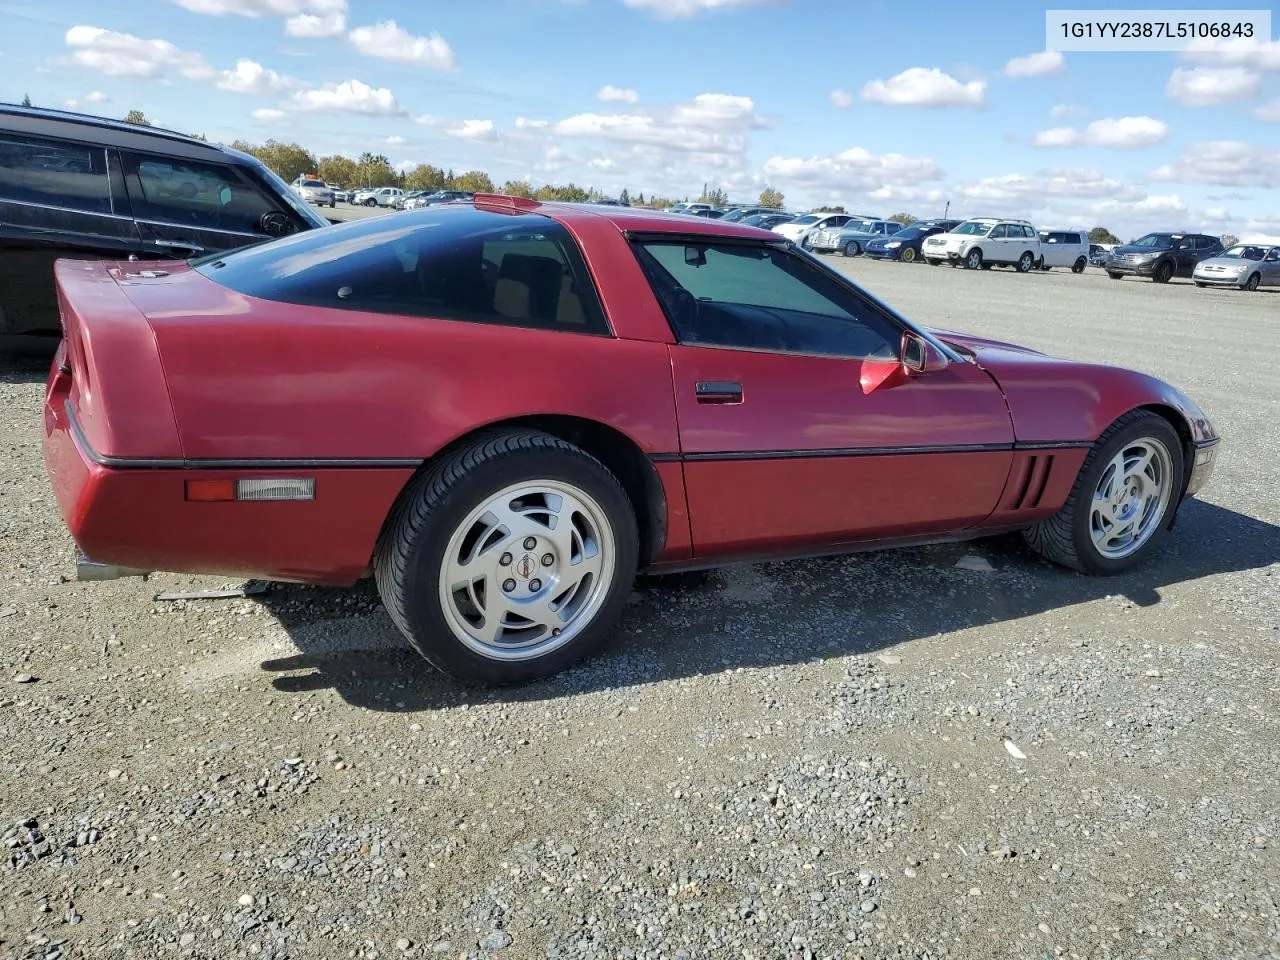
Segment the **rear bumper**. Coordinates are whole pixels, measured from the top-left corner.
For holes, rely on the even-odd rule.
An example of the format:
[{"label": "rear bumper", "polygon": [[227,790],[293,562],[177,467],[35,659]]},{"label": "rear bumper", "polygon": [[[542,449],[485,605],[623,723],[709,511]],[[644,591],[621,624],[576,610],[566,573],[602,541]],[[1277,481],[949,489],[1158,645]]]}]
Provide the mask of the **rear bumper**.
[{"label": "rear bumper", "polygon": [[[43,451],[46,470],[62,516],[77,547],[76,579],[102,580],[160,571],[349,586],[367,574],[378,535],[395,500],[415,471],[409,467],[317,467],[299,462],[297,468],[205,468],[195,464],[137,461],[137,465],[121,465],[121,458],[103,458],[88,448],[54,375],[44,409]],[[186,481],[278,477],[317,477],[315,499],[308,501],[257,501],[199,502],[186,500]]]}]

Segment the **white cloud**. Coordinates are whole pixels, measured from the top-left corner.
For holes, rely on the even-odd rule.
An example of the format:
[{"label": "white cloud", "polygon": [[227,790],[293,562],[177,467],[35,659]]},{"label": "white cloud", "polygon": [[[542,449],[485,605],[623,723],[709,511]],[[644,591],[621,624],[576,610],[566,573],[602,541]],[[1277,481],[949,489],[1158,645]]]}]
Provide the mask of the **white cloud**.
[{"label": "white cloud", "polygon": [[293,94],[287,104],[295,109],[307,111],[340,113],[375,116],[389,116],[404,115],[406,111],[399,105],[391,91],[386,88],[374,88],[358,80],[353,79],[336,84],[327,84],[321,88],[299,91]]},{"label": "white cloud", "polygon": [[173,0],[180,6],[194,13],[213,16],[233,15],[256,19],[267,17],[288,17],[303,14],[326,14],[336,12],[346,12],[346,0]]},{"label": "white cloud", "polygon": [[232,92],[263,95],[279,93],[296,85],[296,82],[249,59],[239,59],[234,69],[220,71],[216,85],[218,89]]},{"label": "white cloud", "polygon": [[763,5],[767,4],[782,5],[787,0],[624,0],[625,5],[629,7],[649,11],[664,19],[681,19],[693,17],[701,13],[735,9],[755,5]]},{"label": "white cloud", "polygon": [[587,165],[593,169],[602,170],[607,170],[614,169],[617,165],[613,159],[606,157],[593,158]]},{"label": "white cloud", "polygon": [[77,25],[70,28],[65,35],[65,43],[72,48],[71,61],[80,66],[96,70],[108,75],[138,78],[154,78],[172,69],[188,79],[205,80],[214,77],[214,70],[200,54],[184,51],[168,41],[158,39],[146,40],[133,35],[85,25]]},{"label": "white cloud", "polygon": [[1241,67],[1229,67],[1217,68],[1200,67],[1196,68],[1176,68],[1170,77],[1165,90],[1169,97],[1185,107],[1208,107],[1248,98],[1257,94],[1260,88],[1261,78],[1259,74]]},{"label": "white cloud", "polygon": [[593,138],[635,145],[644,145],[670,151],[720,156],[745,154],[747,147],[746,131],[767,125],[756,113],[751,98],[717,93],[707,93],[696,96],[690,101],[673,105],[662,116],[651,113],[583,113],[563,119],[549,129],[562,137]]},{"label": "white cloud", "polygon": [[855,98],[853,94],[842,89],[836,89],[831,91],[829,98],[832,105],[839,109],[847,109],[853,106]]},{"label": "white cloud", "polygon": [[1059,118],[1083,112],[1083,108],[1069,104],[1057,104],[1052,107],[1049,114],[1054,118]]},{"label": "white cloud", "polygon": [[765,161],[761,171],[767,179],[781,183],[808,186],[832,192],[863,192],[877,189],[889,184],[913,184],[942,178],[942,172],[931,159],[908,157],[898,153],[875,154],[861,147],[854,147],[834,156],[789,157],[775,156]]},{"label": "white cloud", "polygon": [[1163,122],[1147,116],[1104,118],[1091,123],[1082,130],[1071,128],[1056,128],[1038,132],[1033,138],[1033,145],[1047,148],[1060,147],[1095,146],[1127,148],[1146,147],[1163,141],[1168,136],[1168,126]]},{"label": "white cloud", "polygon": [[976,80],[964,83],[936,68],[912,67],[886,80],[876,79],[868,82],[861,91],[862,99],[891,105],[935,107],[981,107],[985,102],[986,81]]},{"label": "white cloud", "polygon": [[638,91],[630,88],[622,88],[612,85],[606,85],[596,92],[596,99],[605,102],[623,102],[633,104],[639,101]]},{"label": "white cloud", "polygon": [[1142,199],[1143,193],[1137,188],[1114,179],[1108,178],[1099,171],[1090,169],[1068,169],[1056,171],[1046,171],[1030,178],[1019,173],[984,178],[957,185],[956,193],[965,199],[993,204],[1021,204],[1031,209],[1037,209],[1046,198],[1103,199],[1136,202]]},{"label": "white cloud", "polygon": [[340,35],[346,30],[347,18],[345,12],[332,12],[324,14],[301,14],[288,18],[285,25],[285,31],[288,36],[300,38],[326,38]]},{"label": "white cloud", "polygon": [[1053,51],[1044,51],[1010,59],[1003,68],[1003,72],[1006,76],[1014,78],[1028,78],[1042,76],[1061,72],[1065,66],[1065,61],[1061,52]]},{"label": "white cloud", "polygon": [[393,135],[385,138],[383,142],[387,145],[394,146],[402,145],[407,141],[404,137],[397,135]]},{"label": "white cloud", "polygon": [[1181,54],[1184,59],[1200,64],[1224,66],[1235,66],[1264,71],[1280,71],[1280,43],[1254,38],[1231,37],[1226,39],[1200,38],[1190,41]]},{"label": "white cloud", "polygon": [[548,128],[550,121],[539,119],[529,119],[521,116],[516,118],[515,123],[516,128],[521,130],[530,129],[542,130]]},{"label": "white cloud", "polygon": [[1152,180],[1208,184],[1221,186],[1242,187],[1280,188],[1280,148],[1268,147],[1256,147],[1243,141],[1206,141],[1193,144],[1183,150],[1175,162],[1161,166],[1151,173]]},{"label": "white cloud", "polygon": [[754,113],[754,101],[749,97],[715,93],[703,93],[695,96],[692,101],[677,104],[672,108],[670,118],[674,124],[713,128],[744,126],[749,127],[761,127],[767,125]]},{"label": "white cloud", "polygon": [[471,140],[493,140],[496,136],[493,122],[489,120],[469,119],[445,128],[444,133],[457,138]]},{"label": "white cloud", "polygon": [[359,52],[368,56],[399,62],[419,65],[439,70],[451,71],[457,69],[456,58],[448,43],[437,32],[427,36],[413,36],[391,19],[369,26],[357,27],[350,32],[349,39]]},{"label": "white cloud", "polygon": [[1276,123],[1280,123],[1280,97],[1256,108],[1253,112],[1254,116],[1265,122]]},{"label": "white cloud", "polygon": [[252,111],[252,117],[257,120],[267,122],[277,122],[281,120],[285,117],[284,111],[272,108],[260,108]]},{"label": "white cloud", "polygon": [[78,101],[74,99],[68,99],[63,101],[63,106],[67,109],[73,110],[78,106]]}]

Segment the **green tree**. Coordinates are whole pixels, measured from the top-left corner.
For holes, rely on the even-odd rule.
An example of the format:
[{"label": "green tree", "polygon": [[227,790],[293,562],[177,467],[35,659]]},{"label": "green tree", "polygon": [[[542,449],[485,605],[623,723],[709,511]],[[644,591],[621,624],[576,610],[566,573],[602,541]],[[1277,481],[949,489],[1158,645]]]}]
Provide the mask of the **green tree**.
[{"label": "green tree", "polygon": [[400,178],[392,168],[386,155],[364,152],[358,162],[358,177],[361,184],[368,187],[397,186]]},{"label": "green tree", "polygon": [[453,188],[459,190],[475,193],[495,193],[495,187],[488,174],[482,171],[469,170],[453,179]]},{"label": "green tree", "polygon": [[705,184],[702,194],[696,202],[710,204],[715,207],[721,207],[727,205],[728,201],[726,192],[721,187],[709,187]]},{"label": "green tree", "polygon": [[760,194],[758,204],[763,207],[782,208],[784,204],[784,196],[781,192],[768,185]]},{"label": "green tree", "polygon": [[914,223],[919,219],[908,213],[897,213],[886,219],[902,224],[904,226],[909,226]]},{"label": "green tree", "polygon": [[33,105],[28,94],[24,94],[21,106],[26,107],[32,107]]},{"label": "green tree", "polygon": [[536,198],[545,201],[574,202],[583,202],[590,199],[590,192],[572,183],[564,185],[545,185],[536,190]]},{"label": "green tree", "polygon": [[123,119],[127,123],[143,126],[151,126],[151,123],[145,117],[142,111],[134,109],[129,111]]},{"label": "green tree", "polygon": [[642,192],[639,192],[634,202],[638,206],[646,206],[646,201],[644,196]]},{"label": "green tree", "polygon": [[813,212],[821,212],[843,214],[847,212],[843,206],[839,205],[824,204],[813,208]]},{"label": "green tree", "polygon": [[529,199],[535,199],[535,193],[526,181],[516,180],[509,180],[504,183],[499,192],[504,195]]},{"label": "green tree", "polygon": [[445,175],[443,170],[430,164],[420,164],[404,176],[404,187],[409,190],[437,191],[443,188],[445,184]]},{"label": "green tree", "polygon": [[359,170],[355,161],[346,156],[336,155],[323,157],[318,160],[316,170],[322,180],[328,183],[345,186],[353,186],[359,181]]},{"label": "green tree", "polygon": [[1220,236],[1220,238],[1222,243],[1225,248],[1229,248],[1239,243],[1239,236],[1227,233]]},{"label": "green tree", "polygon": [[620,192],[618,199],[620,203],[626,204],[630,205],[630,198],[628,190],[624,188]]},{"label": "green tree", "polygon": [[1089,242],[1095,244],[1116,244],[1120,242],[1119,238],[1106,228],[1098,225],[1089,232]]},{"label": "green tree", "polygon": [[310,151],[296,143],[285,143],[270,138],[265,144],[257,145],[241,140],[234,141],[232,147],[255,156],[274,172],[287,182],[291,182],[303,174],[318,172],[315,157]]}]

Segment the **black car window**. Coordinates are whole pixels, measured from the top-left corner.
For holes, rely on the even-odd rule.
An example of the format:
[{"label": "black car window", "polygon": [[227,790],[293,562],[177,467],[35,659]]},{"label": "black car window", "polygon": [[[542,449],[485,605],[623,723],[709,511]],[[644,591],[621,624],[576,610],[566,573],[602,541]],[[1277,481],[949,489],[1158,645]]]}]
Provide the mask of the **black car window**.
[{"label": "black car window", "polygon": [[283,209],[231,167],[191,160],[140,154],[124,154],[126,176],[135,218],[184,226],[248,234],[266,235],[259,222],[265,213]]},{"label": "black car window", "polygon": [[1008,225],[1000,224],[993,228],[989,235],[989,239],[999,239],[1007,237]]},{"label": "black car window", "polygon": [[22,136],[0,131],[0,200],[39,204],[95,213],[113,213],[104,147]]},{"label": "black car window", "polygon": [[611,332],[580,251],[564,226],[537,214],[508,215],[467,206],[439,205],[412,214],[375,218],[298,234],[273,243],[251,247],[214,259],[206,258],[197,269],[214,281],[249,296],[306,305],[606,335]]},{"label": "black car window", "polygon": [[892,360],[898,356],[899,332],[895,324],[819,263],[776,245],[710,240],[653,238],[633,240],[634,250],[670,322],[677,340],[681,343],[824,356]]}]

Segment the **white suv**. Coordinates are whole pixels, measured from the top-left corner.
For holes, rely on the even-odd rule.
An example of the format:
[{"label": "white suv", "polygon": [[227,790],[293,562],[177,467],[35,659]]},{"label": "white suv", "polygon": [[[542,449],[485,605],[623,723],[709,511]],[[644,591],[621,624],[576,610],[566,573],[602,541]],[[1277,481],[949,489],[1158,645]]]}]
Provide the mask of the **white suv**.
[{"label": "white suv", "polygon": [[1089,246],[1087,232],[1080,230],[1040,230],[1039,234],[1042,254],[1040,268],[1046,271],[1054,267],[1070,268],[1073,273],[1083,273],[1088,264]]},{"label": "white suv", "polygon": [[1011,266],[1021,272],[1030,272],[1042,260],[1042,244],[1035,228],[1029,221],[988,218],[975,218],[965,221],[946,233],[937,234],[926,239],[922,248],[923,257],[932,266],[949,261],[953,266],[962,264],[968,269],[987,269],[996,264]]},{"label": "white suv", "polygon": [[295,192],[304,199],[317,205],[327,205],[331,207],[336,207],[336,199],[333,189],[323,180],[300,177],[293,182],[292,187]]},{"label": "white suv", "polygon": [[362,189],[355,194],[352,200],[353,205],[376,206],[394,206],[396,200],[405,194],[404,189],[392,187],[382,187],[371,189]]}]

